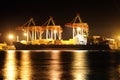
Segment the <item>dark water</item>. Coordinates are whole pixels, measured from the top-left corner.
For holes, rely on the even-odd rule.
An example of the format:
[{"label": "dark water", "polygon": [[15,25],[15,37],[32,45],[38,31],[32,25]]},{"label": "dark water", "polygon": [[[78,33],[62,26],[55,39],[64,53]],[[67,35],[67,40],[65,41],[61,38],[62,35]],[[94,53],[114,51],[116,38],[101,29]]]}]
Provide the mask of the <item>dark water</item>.
[{"label": "dark water", "polygon": [[59,51],[55,50],[43,51],[26,51],[28,50],[20,51],[9,50],[7,51],[0,51],[0,80],[120,80],[120,51],[89,51],[85,50],[73,51]]}]

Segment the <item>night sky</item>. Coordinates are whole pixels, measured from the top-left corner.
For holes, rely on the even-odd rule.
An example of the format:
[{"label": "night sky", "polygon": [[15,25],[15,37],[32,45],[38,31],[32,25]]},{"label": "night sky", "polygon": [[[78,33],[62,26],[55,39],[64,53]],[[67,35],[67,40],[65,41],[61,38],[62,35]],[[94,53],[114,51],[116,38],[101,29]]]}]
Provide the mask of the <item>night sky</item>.
[{"label": "night sky", "polygon": [[88,23],[90,31],[89,32],[90,35],[98,35],[106,37],[115,37],[119,35],[120,35],[120,1],[118,0],[3,0],[3,1],[1,0],[0,5],[0,31],[2,34],[6,34],[9,32],[15,32],[15,28],[22,25],[28,20],[32,17],[33,17],[36,23],[36,25],[42,25],[45,21],[49,19],[49,16],[53,16],[53,17],[55,21],[56,25],[60,25],[64,28],[64,24],[70,22],[76,15],[78,13],[80,14],[82,21]]}]

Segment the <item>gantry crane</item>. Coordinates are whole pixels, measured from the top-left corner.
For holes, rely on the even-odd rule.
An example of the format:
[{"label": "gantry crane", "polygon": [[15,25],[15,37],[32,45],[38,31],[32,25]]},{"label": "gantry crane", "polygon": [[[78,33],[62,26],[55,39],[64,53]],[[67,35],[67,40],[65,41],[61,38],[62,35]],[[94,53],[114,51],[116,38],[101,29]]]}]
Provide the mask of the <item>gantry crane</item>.
[{"label": "gantry crane", "polygon": [[54,18],[50,16],[49,20],[46,21],[42,26],[43,29],[46,30],[46,39],[59,40],[61,40],[61,37],[62,29],[60,25],[55,25],[55,23],[53,19]]},{"label": "gantry crane", "polygon": [[29,18],[31,19],[29,20],[24,24],[16,29],[19,30],[23,30],[26,34],[26,39],[27,37],[26,41],[28,42],[29,41],[36,40],[38,37],[38,39],[42,39],[42,33],[44,32],[42,28],[40,27],[42,26],[36,26],[35,24],[35,20],[34,22],[33,18]]},{"label": "gantry crane", "polygon": [[75,44],[87,44],[88,30],[88,24],[87,23],[83,23],[81,19],[79,14],[75,15],[77,16],[72,20],[72,22],[64,24],[66,25],[65,26],[74,28],[73,29],[73,39],[75,40]]}]

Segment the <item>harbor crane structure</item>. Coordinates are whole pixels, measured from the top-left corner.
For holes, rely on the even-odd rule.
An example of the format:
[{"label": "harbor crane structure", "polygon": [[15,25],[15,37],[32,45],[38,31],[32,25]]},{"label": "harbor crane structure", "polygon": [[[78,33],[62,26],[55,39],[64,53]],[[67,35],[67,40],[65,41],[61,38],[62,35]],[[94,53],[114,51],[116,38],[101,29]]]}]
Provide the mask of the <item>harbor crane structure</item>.
[{"label": "harbor crane structure", "polygon": [[69,23],[66,23],[65,26],[70,27],[73,29],[73,36],[74,44],[78,44],[85,45],[87,44],[88,30],[89,30],[88,25],[87,23],[83,23],[81,19],[79,14],[77,14],[75,18]]},{"label": "harbor crane structure", "polygon": [[73,45],[75,44],[86,45],[87,43],[88,32],[89,28],[88,30],[88,25],[87,23],[83,23],[81,19],[79,14],[77,14],[75,18],[69,23],[66,23],[65,26],[70,27],[73,29],[73,38],[68,40],[63,40],[62,38],[62,34],[63,30],[61,26],[60,25],[56,25],[53,19],[54,18],[50,16],[50,17],[44,24],[40,26],[36,26],[35,21],[34,22],[33,18],[29,18],[31,19],[29,20],[23,25],[17,28],[17,30],[21,30],[25,32],[26,34],[26,42],[28,42],[26,43],[31,42],[35,44],[73,44]]},{"label": "harbor crane structure", "polygon": [[63,30],[62,29],[60,25],[55,25],[55,23],[53,19],[54,18],[50,16],[50,17],[42,26],[43,30],[44,29],[46,33],[46,39],[57,40],[61,40],[62,37],[61,36]]},{"label": "harbor crane structure", "polygon": [[[51,17],[41,26],[36,26],[35,24],[35,20],[34,22],[33,18],[29,18],[31,19],[29,20],[23,25],[17,28],[17,30],[21,30],[25,32],[23,33],[26,33],[26,42],[40,43],[44,44],[45,43],[46,44],[50,42],[50,41],[61,40],[62,37],[61,36],[63,30],[62,29],[60,25],[55,25],[55,23],[52,17]],[[46,36],[45,39],[43,39],[43,34],[47,35]]]},{"label": "harbor crane structure", "polygon": [[25,31],[24,32],[26,35],[27,40],[26,38],[27,43],[29,41],[40,39],[42,39],[42,35],[44,31],[41,26],[37,26],[36,27],[35,22],[33,18],[29,18],[31,19],[29,20],[24,24],[16,29],[19,30]]}]

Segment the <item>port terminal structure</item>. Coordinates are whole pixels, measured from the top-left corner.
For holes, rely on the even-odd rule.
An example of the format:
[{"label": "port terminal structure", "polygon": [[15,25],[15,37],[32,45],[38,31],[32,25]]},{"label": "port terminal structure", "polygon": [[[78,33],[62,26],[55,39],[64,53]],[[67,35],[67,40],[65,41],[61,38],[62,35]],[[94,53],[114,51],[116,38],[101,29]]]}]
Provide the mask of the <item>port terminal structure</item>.
[{"label": "port terminal structure", "polygon": [[[71,27],[73,31],[74,32],[71,32],[73,35],[72,39],[67,40],[63,40],[62,38],[62,34],[63,30],[61,26],[60,25],[56,25],[53,19],[54,18],[50,16],[50,17],[44,24],[40,26],[36,26],[34,19],[32,18],[23,25],[19,27],[15,28],[18,30],[21,30],[25,32],[26,34],[26,41],[21,41],[24,44],[29,44],[27,43],[34,44],[57,44],[61,45],[64,44],[68,45],[66,44],[70,45],[68,44],[76,45],[74,44],[86,45],[87,43],[88,32],[89,30],[88,25],[87,23],[83,23],[81,19],[79,14],[77,14],[75,18],[69,23],[67,23],[66,22],[65,27]],[[20,41],[19,38],[17,38],[17,42]],[[46,37],[43,37],[44,36]]]}]

